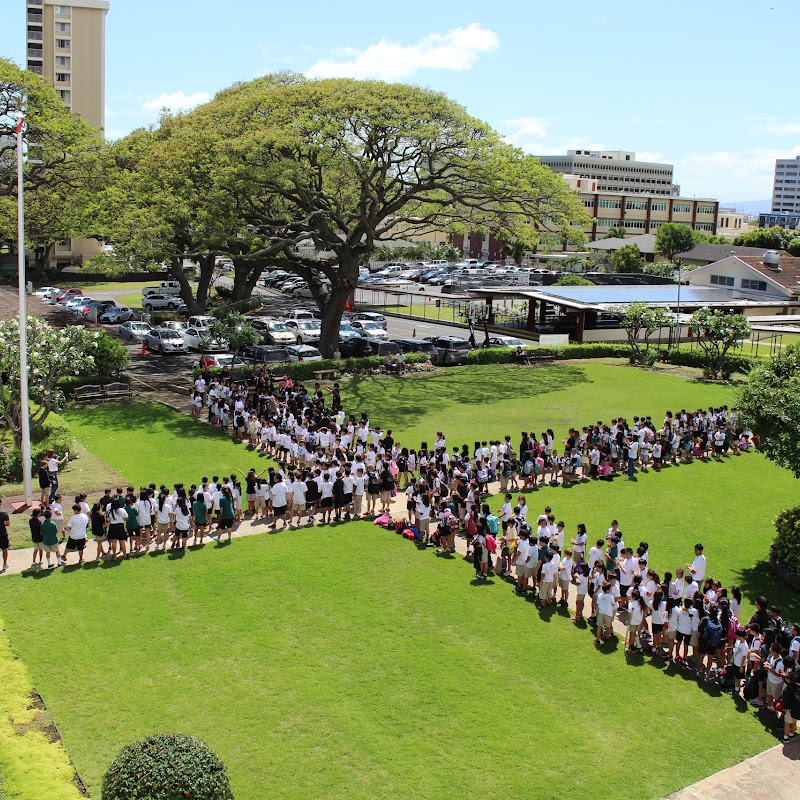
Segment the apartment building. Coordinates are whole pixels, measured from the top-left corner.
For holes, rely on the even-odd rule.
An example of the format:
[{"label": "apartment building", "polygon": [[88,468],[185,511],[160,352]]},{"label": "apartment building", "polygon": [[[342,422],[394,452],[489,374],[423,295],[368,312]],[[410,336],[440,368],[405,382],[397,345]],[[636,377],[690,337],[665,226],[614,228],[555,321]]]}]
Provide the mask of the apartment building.
[{"label": "apartment building", "polygon": [[740,212],[733,208],[720,208],[718,213],[717,228],[717,235],[727,236],[733,238],[741,234],[746,229],[748,217],[744,213]]},{"label": "apartment building", "polygon": [[718,232],[718,200],[675,197],[666,197],[662,195],[644,195],[639,193],[585,192],[581,191],[578,198],[594,219],[584,230],[591,240],[603,238],[611,228],[623,228],[627,234],[655,234],[660,226],[668,222],[687,224],[694,230],[714,235]]},{"label": "apartment building", "polygon": [[603,151],[569,150],[565,156],[538,156],[539,161],[555,172],[597,181],[597,190],[603,192],[623,192],[627,194],[647,194],[666,197],[679,195],[681,188],[673,183],[673,165],[637,161],[635,152],[621,151]]},{"label": "apartment building", "polygon": [[775,167],[772,202],[772,214],[795,214],[800,213],[800,154],[792,159],[777,159]]},{"label": "apartment building", "polygon": [[[101,133],[105,126],[105,19],[110,6],[108,0],[62,0],[58,3],[47,0],[25,0],[26,14],[27,69],[43,77],[55,86],[64,105]],[[73,239],[58,244],[54,256],[55,265],[80,264],[99,251],[99,244],[94,240]]]}]

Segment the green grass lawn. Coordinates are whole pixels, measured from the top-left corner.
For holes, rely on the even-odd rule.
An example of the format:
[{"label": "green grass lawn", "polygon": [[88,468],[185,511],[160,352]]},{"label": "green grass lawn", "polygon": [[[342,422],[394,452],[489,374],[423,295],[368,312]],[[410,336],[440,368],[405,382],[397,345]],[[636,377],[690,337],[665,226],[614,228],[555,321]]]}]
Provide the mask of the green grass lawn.
[{"label": "green grass lawn", "polygon": [[[391,798],[412,796],[441,800],[479,796],[596,799],[600,793],[609,800],[631,797],[630,758],[639,770],[636,797],[654,800],[776,743],[750,709],[676,671],[637,657],[627,663],[620,647],[594,648],[589,631],[575,627],[561,612],[541,613],[496,579],[476,586],[463,559],[435,556],[365,522],[251,537],[177,558],[170,555],[0,580],[2,618],[11,642],[59,727],[65,745],[93,797],[98,797],[102,772],[124,744],[156,731],[177,730],[202,736],[229,766],[237,800],[261,800],[265,790],[280,798]],[[602,536],[612,516],[619,519],[628,545],[649,541],[652,565],[663,573],[690,560],[695,541],[704,542],[711,575],[743,587],[747,615],[754,596],[765,592],[791,619],[800,617],[800,596],[772,579],[766,560],[775,512],[796,502],[797,482],[755,452],[640,474],[635,481],[594,482],[527,493],[532,515],[548,504],[571,531],[584,521],[591,537]],[[560,440],[568,427],[620,415],[650,414],[660,423],[664,411],[733,402],[732,389],[606,363],[587,362],[527,368],[496,366],[462,368],[448,373],[342,382],[346,409],[365,410],[401,442],[413,447],[444,429],[450,446],[480,439],[552,427]],[[266,462],[222,434],[155,403],[69,410],[64,416],[88,451],[134,483],[196,481],[203,475]],[[519,768],[519,754],[538,743],[531,768]]]},{"label": "green grass lawn", "polygon": [[60,288],[82,288],[87,295],[93,292],[107,292],[140,289],[158,283],[151,278],[146,280],[146,278],[140,281],[114,281],[110,282],[106,281],[98,282],[88,279],[84,280],[80,279],[57,283]]},{"label": "green grass lawn", "polygon": [[[594,649],[588,630],[574,627],[562,613],[541,613],[498,581],[474,586],[471,567],[459,559],[437,557],[367,523],[351,523],[322,533],[314,529],[238,540],[230,547],[210,547],[177,560],[163,554],[138,561],[0,582],[6,629],[63,734],[63,741],[93,796],[98,797],[102,772],[124,743],[157,731],[183,731],[202,736],[228,765],[237,800],[261,800],[268,785],[270,796],[285,798],[382,798],[413,797],[596,798],[599,778],[607,800],[630,798],[630,770],[608,767],[634,755],[641,776],[635,797],[654,800],[775,743],[749,711],[713,689],[703,690],[674,669],[664,670],[638,658],[627,664],[620,648]],[[552,751],[552,758],[540,753],[531,769],[519,769],[519,755],[533,740]],[[642,487],[630,484],[628,502]],[[714,730],[715,747],[707,747],[709,731]]]},{"label": "green grass lawn", "polygon": [[186,415],[156,403],[143,401],[130,404],[107,404],[98,408],[72,407],[61,414],[72,428],[74,435],[88,450],[137,487],[153,482],[171,485],[177,482],[198,483],[203,476],[224,475],[237,468],[246,471],[254,465],[260,471],[267,466],[266,459],[247,449],[247,445],[235,442],[231,437]]}]

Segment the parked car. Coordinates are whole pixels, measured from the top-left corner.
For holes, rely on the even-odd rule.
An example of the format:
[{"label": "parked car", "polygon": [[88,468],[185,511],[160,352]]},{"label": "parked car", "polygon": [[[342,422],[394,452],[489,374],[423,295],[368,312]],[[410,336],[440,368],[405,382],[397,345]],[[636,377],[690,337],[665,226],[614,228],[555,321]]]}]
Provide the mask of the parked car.
[{"label": "parked car", "polygon": [[[177,331],[182,334],[188,329],[189,325],[185,322],[177,320],[168,320],[161,323],[158,327],[169,329]],[[215,318],[211,318],[212,320]]]},{"label": "parked car", "polygon": [[339,342],[354,338],[361,338],[361,334],[346,321],[341,322],[339,332]]},{"label": "parked car", "polygon": [[263,328],[257,329],[264,343],[280,346],[296,343],[297,336],[285,323],[274,320],[265,320]]},{"label": "parked car", "polygon": [[158,294],[163,295],[172,295],[179,296],[181,292],[181,285],[176,281],[162,281],[157,285],[142,288],[141,292],[144,299],[152,295]]},{"label": "parked car", "polygon": [[296,321],[305,320],[321,319],[321,313],[319,310],[299,309],[293,309],[282,317],[283,321],[296,320]]},{"label": "parked car", "polygon": [[448,279],[450,273],[442,270],[437,270],[434,274],[427,278],[426,283],[431,286],[440,286],[444,284]]},{"label": "parked car", "polygon": [[151,294],[143,298],[143,306],[146,311],[150,312],[156,309],[165,309],[174,310],[178,308],[180,304],[180,297],[173,295],[157,294]]},{"label": "parked car", "polygon": [[216,338],[209,336],[209,328],[198,328],[188,327],[182,334],[188,349],[193,349],[199,351],[223,351],[228,348],[228,344],[225,340]]},{"label": "parked car", "polygon": [[513,348],[526,346],[526,343],[517,337],[503,336],[491,336],[488,340],[488,347],[506,347]]},{"label": "parked car", "polygon": [[57,287],[41,287],[33,292],[34,296],[35,296],[47,299],[61,291],[61,289]]},{"label": "parked car", "polygon": [[180,332],[171,329],[157,328],[144,335],[143,342],[148,350],[164,354],[170,352],[186,352],[188,348],[183,336]]},{"label": "parked car", "polygon": [[388,333],[380,324],[371,320],[353,320],[351,323],[352,328],[359,331],[360,335],[365,338],[388,339]]},{"label": "parked car", "polygon": [[413,352],[421,352],[429,355],[434,358],[437,352],[433,342],[424,339],[410,338],[394,339],[392,341],[397,344],[404,353]]},{"label": "parked car", "polygon": [[287,320],[285,323],[286,327],[295,332],[297,343],[316,343],[320,341],[321,335],[320,320]]},{"label": "parked car", "polygon": [[285,348],[281,348],[265,345],[256,345],[245,348],[241,358],[246,362],[257,364],[266,363],[285,363],[290,361],[289,355]]},{"label": "parked car", "polygon": [[264,286],[270,287],[282,280],[286,280],[290,277],[289,273],[283,270],[277,270],[270,272],[262,273],[261,277]]},{"label": "parked car", "polygon": [[386,331],[387,325],[387,321],[385,316],[377,312],[356,312],[349,317],[349,321],[351,325],[355,321],[360,321],[362,320],[376,322]]},{"label": "parked car", "polygon": [[[234,371],[242,369],[247,366],[241,358],[230,353],[215,353],[211,354],[204,354],[201,359],[212,368],[223,368],[227,367],[230,370]],[[201,366],[200,359],[194,362],[193,368],[197,368]]]},{"label": "parked car", "polygon": [[59,290],[54,296],[55,298],[55,302],[59,302],[66,297],[71,297],[80,296],[83,294],[81,288],[70,288],[66,289]]},{"label": "parked car", "polygon": [[119,323],[126,322],[132,318],[134,312],[130,308],[123,306],[112,306],[103,312],[98,318],[99,322],[104,323]]},{"label": "parked car", "polygon": [[[177,311],[182,314],[188,314],[188,307],[185,302],[181,302],[177,307]],[[210,298],[206,298],[205,304],[205,311],[212,307],[213,302]]]},{"label": "parked car", "polygon": [[397,264],[393,265],[386,265],[375,274],[390,277],[398,277],[408,269],[408,265],[402,264]]},{"label": "parked car", "polygon": [[299,344],[286,347],[290,362],[323,360],[320,351],[316,348],[303,344]]},{"label": "parked car", "polygon": [[121,325],[117,331],[121,339],[136,342],[141,342],[146,334],[152,330],[152,326],[148,323],[130,320]]},{"label": "parked car", "polygon": [[314,295],[307,283],[303,282],[304,283],[293,285],[289,293],[294,297],[299,298],[312,298]]},{"label": "parked car", "polygon": [[189,327],[198,328],[208,328],[217,321],[216,317],[204,315],[196,315],[188,318],[184,329]]},{"label": "parked car", "polygon": [[400,352],[400,347],[394,342],[359,337],[340,342],[338,347],[344,358],[383,355],[387,353],[396,354]]},{"label": "parked car", "polygon": [[63,299],[59,304],[63,309],[72,313],[80,313],[79,310],[87,307],[87,303],[91,301],[93,302],[93,298],[89,298],[81,296],[71,296]]},{"label": "parked car", "polygon": [[436,350],[436,355],[433,362],[442,365],[467,364],[468,354],[472,347],[467,339],[449,336],[442,337],[425,337],[426,340],[432,342]]}]

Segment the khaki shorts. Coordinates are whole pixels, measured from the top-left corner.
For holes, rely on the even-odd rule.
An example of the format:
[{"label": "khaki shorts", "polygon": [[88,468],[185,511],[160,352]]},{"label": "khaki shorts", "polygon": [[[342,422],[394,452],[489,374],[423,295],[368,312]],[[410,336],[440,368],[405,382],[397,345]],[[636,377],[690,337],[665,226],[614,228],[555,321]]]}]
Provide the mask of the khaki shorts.
[{"label": "khaki shorts", "polygon": [[53,545],[43,544],[42,543],[41,548],[45,553],[58,553],[59,545],[57,544]]},{"label": "khaki shorts", "polygon": [[612,631],[612,626],[613,620],[612,616],[604,614],[598,614],[597,619],[597,626],[598,630],[605,628],[609,631]]},{"label": "khaki shorts", "polygon": [[569,589],[570,582],[569,579],[559,579],[558,583],[559,587],[562,591],[567,592]]},{"label": "khaki shorts", "polygon": [[782,693],[784,688],[784,684],[782,681],[777,684],[770,683],[769,681],[766,681],[766,692],[769,697],[776,699],[780,697]]},{"label": "khaki shorts", "polygon": [[106,535],[102,535],[104,536],[94,536],[92,540],[99,544],[104,543],[108,541],[108,536]]},{"label": "khaki shorts", "polygon": [[554,586],[552,581],[543,581],[540,586],[540,596],[542,600],[548,600],[553,599],[553,590]]},{"label": "khaki shorts", "polygon": [[169,529],[170,523],[157,522],[157,529],[158,533],[163,534],[167,533]]},{"label": "khaki shorts", "polygon": [[354,494],[353,499],[353,509],[355,514],[360,514],[362,509],[363,495]]}]

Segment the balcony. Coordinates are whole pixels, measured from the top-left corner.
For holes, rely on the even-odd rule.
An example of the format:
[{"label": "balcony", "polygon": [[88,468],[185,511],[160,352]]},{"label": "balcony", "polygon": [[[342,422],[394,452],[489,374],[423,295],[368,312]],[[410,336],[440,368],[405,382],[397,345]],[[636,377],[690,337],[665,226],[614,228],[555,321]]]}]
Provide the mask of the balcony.
[{"label": "balcony", "polygon": [[34,59],[41,60],[43,57],[43,50],[40,48],[28,48],[27,55],[28,59]]},{"label": "balcony", "polygon": [[28,29],[27,34],[27,39],[29,42],[34,41],[39,42],[43,41],[43,31],[37,31]]},{"label": "balcony", "polygon": [[37,6],[41,7],[43,4],[43,0],[28,0],[27,4],[29,7],[33,6]]},{"label": "balcony", "polygon": [[30,13],[30,11],[27,15],[27,23],[43,24],[43,14],[39,13]]},{"label": "balcony", "polygon": [[42,76],[43,74],[43,70],[42,66],[30,66],[29,65],[28,70],[33,73]]}]

